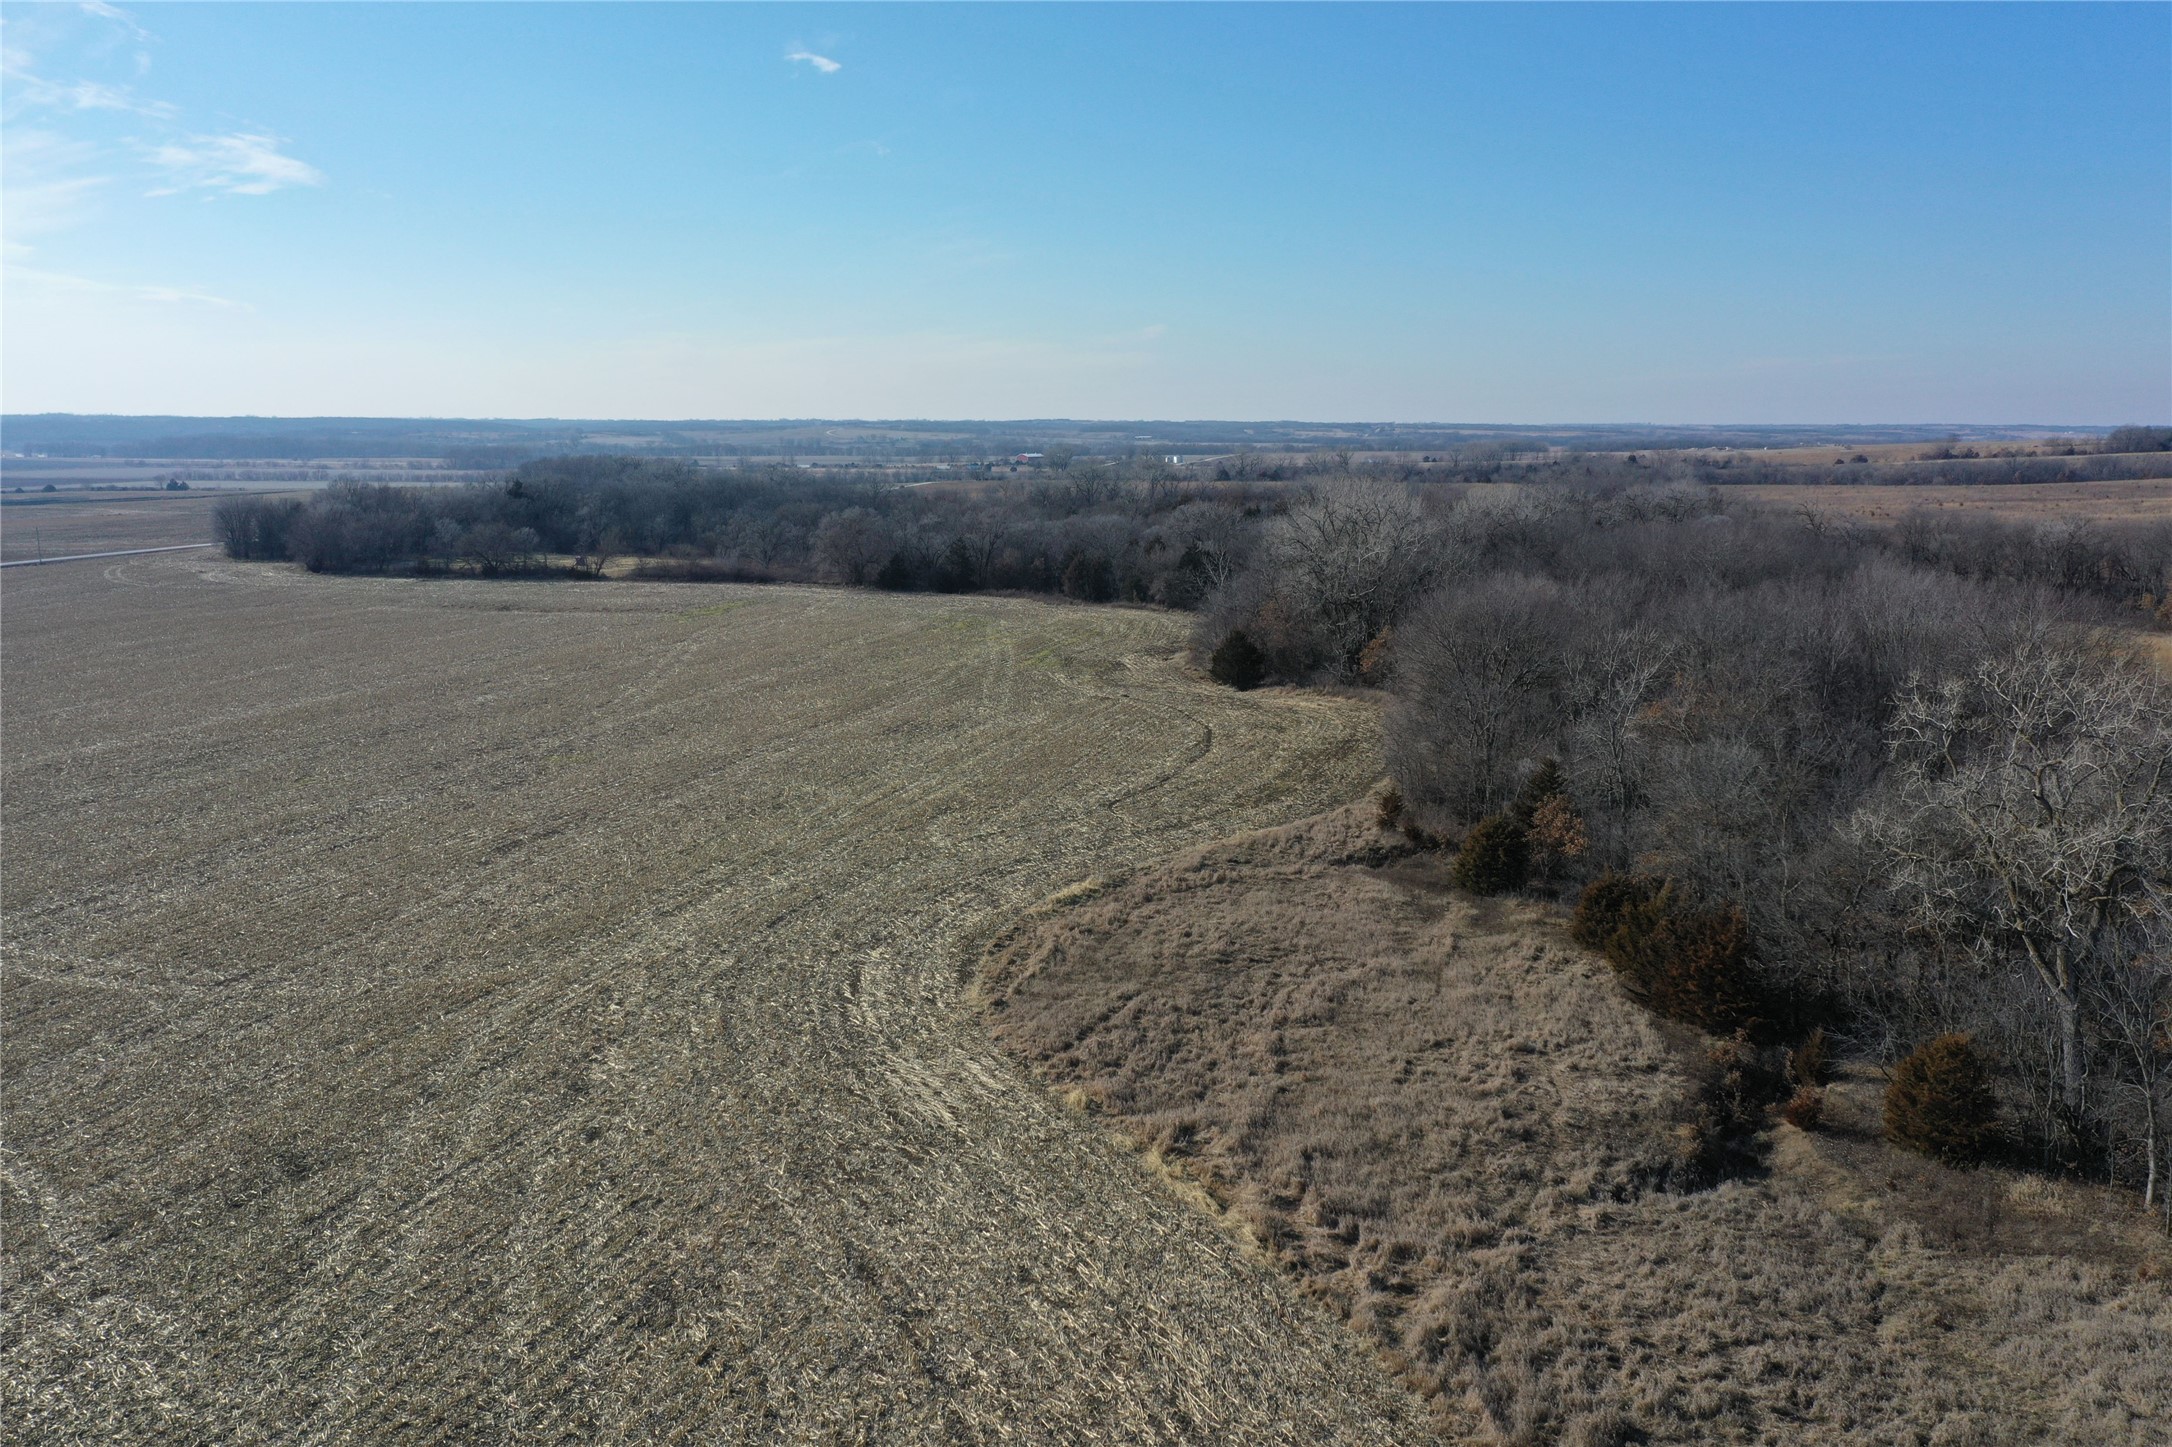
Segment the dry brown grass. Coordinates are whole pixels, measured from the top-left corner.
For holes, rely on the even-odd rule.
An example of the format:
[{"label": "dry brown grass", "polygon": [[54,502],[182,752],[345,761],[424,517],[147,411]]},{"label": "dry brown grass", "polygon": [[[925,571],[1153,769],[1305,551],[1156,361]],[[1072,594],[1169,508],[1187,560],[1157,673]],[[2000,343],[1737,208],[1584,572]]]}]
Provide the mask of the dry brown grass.
[{"label": "dry brown grass", "polygon": [[1860,1127],[1863,1094],[1875,1119],[1876,1081],[1836,1085],[1830,1130],[1813,1136],[1780,1126],[1771,1175],[1690,1194],[1665,1188],[1685,1093],[1679,1051],[1537,904],[1472,902],[1442,889],[1438,859],[1393,862],[1394,842],[1362,807],[1211,847],[1030,916],[991,949],[983,991],[996,1036],[1047,1080],[1188,1177],[1287,1270],[1364,1332],[1435,1405],[1449,1433],[1523,1443],[2155,1442],[2172,1428],[2172,1300],[2131,1200],[1989,1171],[1962,1174],[1896,1154]]},{"label": "dry brown grass", "polygon": [[961,998],[981,943],[1054,881],[1105,873],[1353,794],[1379,768],[1370,711],[1347,701],[1211,689],[1179,666],[1183,620],[1139,611],[789,589],[329,579],[191,553],[2,574],[6,929],[0,1429],[21,1442],[1398,1442],[1423,1436],[1423,1411],[1334,1320],[1143,1175],[1136,1158],[1017,1078]]},{"label": "dry brown grass", "polygon": [[[1719,455],[1732,454],[1759,462],[1822,467],[1861,456],[1874,463],[1899,463],[1938,460],[1930,456],[1941,444],[1927,441],[1893,443],[1829,444],[1780,448],[1696,449]],[[2072,456],[2073,439],[2063,438],[2032,442],[2013,440],[1972,440],[1946,444],[1958,451],[1973,451],[1985,459],[2001,456]]]},{"label": "dry brown grass", "polygon": [[1823,513],[1877,523],[1895,523],[1915,509],[1950,516],[1986,516],[2008,521],[2049,521],[2071,519],[2102,521],[2172,521],[2172,477],[2158,479],[2081,483],[1933,486],[1825,485],[1745,485],[1726,489],[1728,497],[1739,496],[1790,510],[1805,507]]},{"label": "dry brown grass", "polygon": [[2157,634],[2136,634],[2136,640],[2146,656],[2153,657],[2167,673],[2172,673],[2172,636]]}]

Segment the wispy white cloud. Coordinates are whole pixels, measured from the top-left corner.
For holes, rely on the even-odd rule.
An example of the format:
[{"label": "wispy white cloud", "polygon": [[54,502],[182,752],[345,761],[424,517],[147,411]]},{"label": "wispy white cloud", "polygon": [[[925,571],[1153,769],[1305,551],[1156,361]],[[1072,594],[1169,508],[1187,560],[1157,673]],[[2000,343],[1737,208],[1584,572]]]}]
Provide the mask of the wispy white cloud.
[{"label": "wispy white cloud", "polygon": [[96,171],[97,148],[39,127],[8,127],[0,144],[6,178],[4,207],[0,207],[0,253],[11,261],[30,253],[26,238],[63,229],[79,221],[88,211],[94,194],[112,179]]},{"label": "wispy white cloud", "polygon": [[215,136],[198,136],[149,148],[145,157],[166,174],[169,183],[150,190],[150,195],[172,195],[194,189],[234,195],[264,195],[287,187],[324,185],[326,177],[315,166],[282,152],[282,139],[263,133],[236,132]]},{"label": "wispy white cloud", "polygon": [[7,269],[8,284],[51,294],[59,293],[88,294],[161,304],[184,304],[226,309],[249,310],[247,304],[196,289],[165,286],[106,282],[88,277],[17,265]]},{"label": "wispy white cloud", "polygon": [[791,51],[786,57],[788,61],[808,64],[821,74],[832,74],[842,69],[841,63],[828,57],[803,49]]},{"label": "wispy white cloud", "polygon": [[128,31],[131,37],[139,43],[146,43],[155,38],[128,13],[102,0],[80,0],[79,7],[84,13],[113,22]]},{"label": "wispy white cloud", "polygon": [[95,81],[54,82],[38,75],[27,68],[27,58],[19,52],[8,52],[5,74],[10,83],[9,110],[13,113],[33,108],[81,111],[97,110],[121,112],[157,119],[169,119],[178,114],[175,107],[165,102],[138,98],[129,88]]}]

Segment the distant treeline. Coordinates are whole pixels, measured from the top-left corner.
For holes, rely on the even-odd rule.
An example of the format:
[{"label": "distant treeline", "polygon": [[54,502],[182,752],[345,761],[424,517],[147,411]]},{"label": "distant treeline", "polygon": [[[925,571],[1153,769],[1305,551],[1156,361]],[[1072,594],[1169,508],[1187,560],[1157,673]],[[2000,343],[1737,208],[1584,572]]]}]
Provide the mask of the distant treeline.
[{"label": "distant treeline", "polygon": [[[339,483],[305,500],[241,497],[219,503],[218,538],[235,557],[298,561],[313,571],[511,574],[566,567],[596,577],[610,560],[636,559],[647,576],[725,581],[818,582],[902,590],[1035,592],[1213,610],[1217,619],[1243,612],[1268,579],[1252,564],[1270,530],[1288,541],[1292,504],[1363,480],[1374,497],[1400,496],[1425,519],[1487,507],[1571,508],[1594,520],[1575,556],[1617,545],[1619,520],[1653,509],[1747,522],[1755,510],[1729,507],[1725,491],[1684,482],[1676,460],[1656,467],[1625,457],[1583,457],[1510,472],[1374,468],[1362,480],[1313,467],[1233,470],[1228,478],[1203,479],[1151,464],[1116,469],[1097,465],[962,484],[897,485],[880,477],[849,482],[789,467],[722,470],[675,460],[577,457],[533,460],[487,483],[431,488]],[[2043,586],[2153,612],[2171,591],[2164,527],[2094,524],[2027,525],[1922,512],[1905,516],[1895,529],[1873,531],[1809,514],[1786,522],[1791,537],[1925,564],[1965,578]],[[1294,680],[1354,668],[1356,652],[1399,606],[1387,589],[1353,621],[1311,609],[1256,629],[1275,675]],[[2127,457],[2010,459],[1993,466],[2125,467]],[[1512,489],[1468,487],[1495,475],[1525,479]]]},{"label": "distant treeline", "polygon": [[219,540],[234,557],[297,561],[314,571],[517,574],[559,567],[596,577],[612,559],[636,558],[643,576],[718,581],[821,582],[902,590],[1011,590],[1192,608],[1239,564],[1263,515],[1281,503],[1262,486],[1127,479],[1098,468],[960,489],[838,482],[792,468],[721,471],[668,460],[589,457],[533,460],[493,484],[432,489],[338,485],[307,499],[235,498],[215,510]]},{"label": "distant treeline", "polygon": [[[2154,479],[2172,475],[2172,460],[2156,449],[2114,453],[2076,451],[2067,455],[1977,455],[1978,448],[1927,448],[1952,455],[1908,461],[1874,461],[1845,447],[1828,463],[1773,460],[1750,453],[1634,452],[1625,454],[1555,453],[1526,458],[1476,450],[1457,455],[1450,470],[1457,481],[1509,480],[1591,486],[1665,485],[1716,486],[1762,485],[1983,486],[2097,482]],[[1399,470],[1413,477],[1433,470],[1405,465]]]}]

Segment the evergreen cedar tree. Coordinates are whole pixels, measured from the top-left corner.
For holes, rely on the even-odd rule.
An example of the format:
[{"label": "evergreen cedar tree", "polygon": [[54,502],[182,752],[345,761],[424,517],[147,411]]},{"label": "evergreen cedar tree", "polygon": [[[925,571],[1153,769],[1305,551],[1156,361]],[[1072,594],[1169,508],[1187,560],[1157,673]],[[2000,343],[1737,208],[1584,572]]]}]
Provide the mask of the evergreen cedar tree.
[{"label": "evergreen cedar tree", "polygon": [[1949,1164],[1964,1165],[1980,1161],[1990,1150],[1996,1135],[1996,1105],[1986,1069],[1966,1034],[1952,1033],[1938,1037],[1917,1048],[1897,1066],[1885,1092],[1884,1117],[1888,1139]]},{"label": "evergreen cedar tree", "polygon": [[1609,872],[1586,889],[1570,926],[1573,939],[1604,954],[1630,994],[1655,1012],[1714,1033],[1764,1030],[1763,1006],[1750,971],[1750,937],[1747,921],[1739,906],[1699,907],[1685,902],[1673,881]]},{"label": "evergreen cedar tree", "polygon": [[1565,777],[1556,758],[1544,758],[1523,785],[1512,811],[1518,824],[1528,830],[1538,809],[1549,800],[1566,797],[1567,787]]},{"label": "evergreen cedar tree", "polygon": [[1529,870],[1529,847],[1525,828],[1509,815],[1499,814],[1485,818],[1472,828],[1454,862],[1453,874],[1456,884],[1481,896],[1511,892],[1523,886]]},{"label": "evergreen cedar tree", "polygon": [[1264,680],[1266,664],[1265,655],[1243,630],[1233,630],[1211,654],[1209,669],[1211,676],[1219,682],[1241,691],[1257,687]]},{"label": "evergreen cedar tree", "polygon": [[1533,824],[1544,810],[1555,827],[1544,842],[1573,842],[1565,822],[1574,815],[1567,802],[1565,778],[1556,759],[1547,758],[1530,774],[1510,810],[1484,818],[1470,831],[1452,867],[1457,884],[1481,896],[1505,893],[1522,888],[1530,876],[1534,841]]}]

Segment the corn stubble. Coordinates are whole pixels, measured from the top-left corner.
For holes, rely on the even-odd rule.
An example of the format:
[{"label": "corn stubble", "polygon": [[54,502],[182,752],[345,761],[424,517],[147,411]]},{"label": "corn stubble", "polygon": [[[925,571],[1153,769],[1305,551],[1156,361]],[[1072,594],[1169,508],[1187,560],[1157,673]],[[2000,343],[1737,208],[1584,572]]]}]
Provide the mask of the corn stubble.
[{"label": "corn stubble", "polygon": [[189,554],[6,578],[5,1330],[0,1431],[34,1442],[1390,1442],[1422,1439],[1427,1417],[1345,1330],[1006,1065],[963,1000],[969,963],[998,927],[1052,887],[1353,796],[1379,768],[1370,714],[1346,702],[1216,690],[1179,669],[1180,623],[1151,613],[800,590],[332,580]]}]

